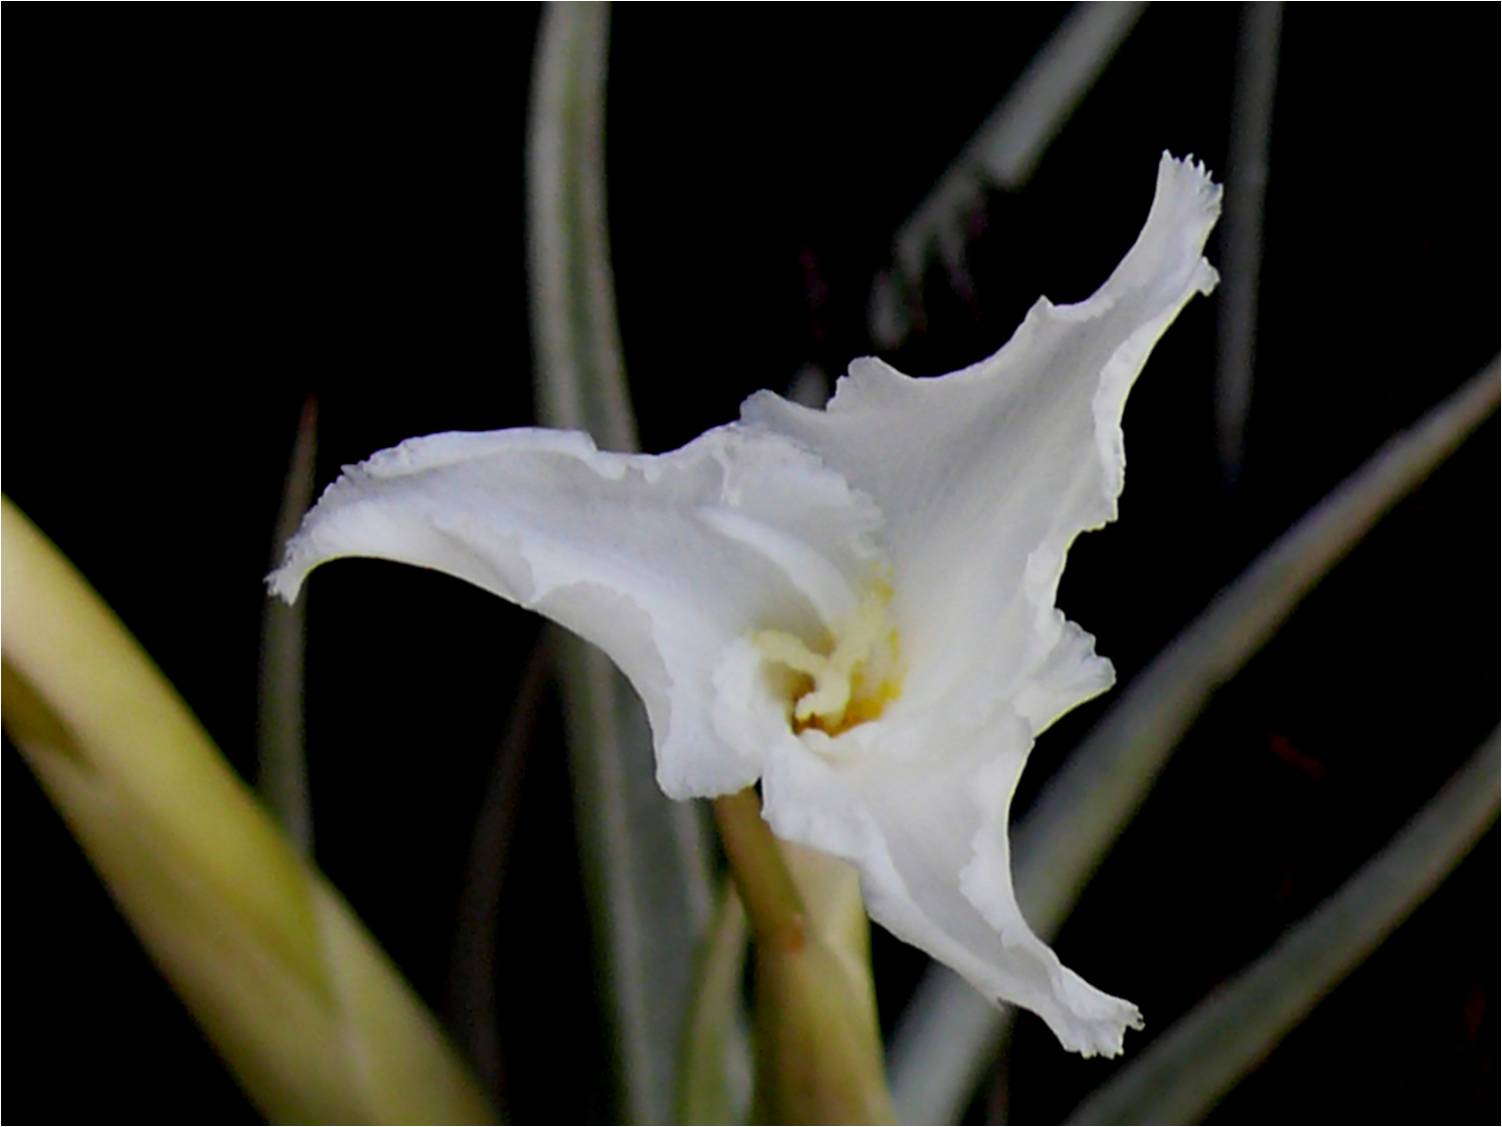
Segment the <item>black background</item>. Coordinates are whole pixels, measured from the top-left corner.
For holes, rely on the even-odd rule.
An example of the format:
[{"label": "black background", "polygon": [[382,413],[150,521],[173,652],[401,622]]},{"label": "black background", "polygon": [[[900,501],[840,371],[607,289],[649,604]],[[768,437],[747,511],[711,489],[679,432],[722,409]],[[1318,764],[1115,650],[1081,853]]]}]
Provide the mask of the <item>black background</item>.
[{"label": "black background", "polygon": [[[319,397],[321,485],[346,464],[413,434],[530,422],[522,147],[537,11],[527,7],[10,8],[6,10],[6,402],[3,485],[116,607],[241,770],[252,771],[261,582],[291,437],[305,396]],[[1344,5],[1286,11],[1267,200],[1257,368],[1245,479],[1230,491],[1217,474],[1211,425],[1216,301],[1195,300],[1157,349],[1126,414],[1129,478],[1118,524],[1075,545],[1060,600],[1127,680],[1266,544],[1381,444],[1481,367],[1498,349],[1498,9]],[[666,450],[721,421],[756,387],[782,388],[810,360],[833,372],[872,348],[864,323],[870,282],[898,227],[1063,15],[1058,6],[627,7],[616,12],[608,104],[610,209],[622,333],[645,449]],[[1056,946],[1068,966],[1142,1006],[1153,1034],[1265,948],[1387,840],[1497,722],[1497,431],[1494,420],[1341,566],[1197,725]],[[428,1000],[440,1006],[468,831],[536,621],[453,580],[359,561],[329,569],[311,583],[310,736],[320,862]],[[255,1116],[153,970],[13,751],[6,751],[6,1119],[243,1121]],[[1164,148],[1225,170],[1238,10],[1180,5],[1152,8],[1021,193],[992,193],[972,244],[973,298],[930,277],[928,325],[891,359],[913,374],[938,374],[994,351],[1038,294],[1078,301],[1104,278],[1140,228]],[[1498,842],[1495,829],[1443,888],[1216,1112],[1225,1121],[1489,1118],[1497,1108]],[[609,1116],[557,721],[540,728],[509,872],[500,960],[508,1099],[518,1120]],[[1057,1119],[1116,1065],[1064,1056],[1033,1018],[1019,1032],[1011,1104],[1020,1120]],[[1114,696],[1065,719],[1038,744],[1019,807]],[[886,940],[876,948],[884,1020],[893,1021],[922,961]]]}]

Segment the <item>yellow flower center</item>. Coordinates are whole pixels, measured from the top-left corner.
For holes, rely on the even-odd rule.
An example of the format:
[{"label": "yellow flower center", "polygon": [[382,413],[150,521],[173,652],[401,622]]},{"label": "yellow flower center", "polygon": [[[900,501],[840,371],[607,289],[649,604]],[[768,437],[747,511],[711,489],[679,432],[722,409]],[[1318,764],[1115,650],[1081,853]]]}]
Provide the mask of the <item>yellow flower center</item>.
[{"label": "yellow flower center", "polygon": [[817,652],[792,633],[766,629],[753,634],[752,641],[766,659],[795,673],[789,694],[790,720],[796,734],[815,727],[833,737],[859,724],[878,718],[888,703],[900,696],[899,635],[887,616],[892,592],[886,584],[874,583],[849,619],[836,631],[827,653]]}]

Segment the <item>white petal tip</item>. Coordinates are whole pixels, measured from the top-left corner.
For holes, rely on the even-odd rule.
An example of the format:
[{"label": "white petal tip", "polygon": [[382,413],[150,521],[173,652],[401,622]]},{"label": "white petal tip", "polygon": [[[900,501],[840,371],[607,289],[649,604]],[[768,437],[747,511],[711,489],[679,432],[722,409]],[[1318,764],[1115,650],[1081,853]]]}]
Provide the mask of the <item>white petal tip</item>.
[{"label": "white petal tip", "polygon": [[269,594],[280,599],[289,605],[295,602],[300,592],[304,576],[286,565],[269,574],[265,580]]},{"label": "white petal tip", "polygon": [[1191,154],[1183,158],[1177,158],[1165,149],[1160,159],[1159,180],[1160,184],[1167,180],[1175,181],[1184,187],[1192,190],[1205,204],[1218,210],[1223,187],[1214,181],[1206,165]]},{"label": "white petal tip", "polygon": [[[1177,159],[1165,150],[1160,161],[1154,204],[1147,224],[1152,229],[1155,218],[1160,229],[1177,231],[1187,240],[1201,244],[1220,215],[1223,187],[1213,179],[1205,165],[1191,157]],[[1215,272],[1209,268],[1210,288],[1214,285]]]},{"label": "white petal tip", "polygon": [[1142,1030],[1145,1024],[1139,1011],[1128,1003],[1119,1003],[1122,1012],[1087,1022],[1077,1020],[1070,1023],[1067,1033],[1056,1029],[1063,1047],[1086,1058],[1100,1057],[1111,1058],[1123,1054],[1126,1029]]}]

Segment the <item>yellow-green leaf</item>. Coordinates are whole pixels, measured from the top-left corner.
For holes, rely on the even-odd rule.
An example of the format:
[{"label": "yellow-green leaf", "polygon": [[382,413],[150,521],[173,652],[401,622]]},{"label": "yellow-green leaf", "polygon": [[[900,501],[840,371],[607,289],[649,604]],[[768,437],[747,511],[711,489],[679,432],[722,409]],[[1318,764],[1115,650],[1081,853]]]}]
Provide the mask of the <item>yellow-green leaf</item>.
[{"label": "yellow-green leaf", "polygon": [[490,1110],[432,1019],[334,890],[303,861],[226,763],[193,715],[99,597],[55,548],[8,500],[3,500],[3,714],[5,726],[150,954],[251,1097],[271,1119],[316,1122],[485,1122]]}]

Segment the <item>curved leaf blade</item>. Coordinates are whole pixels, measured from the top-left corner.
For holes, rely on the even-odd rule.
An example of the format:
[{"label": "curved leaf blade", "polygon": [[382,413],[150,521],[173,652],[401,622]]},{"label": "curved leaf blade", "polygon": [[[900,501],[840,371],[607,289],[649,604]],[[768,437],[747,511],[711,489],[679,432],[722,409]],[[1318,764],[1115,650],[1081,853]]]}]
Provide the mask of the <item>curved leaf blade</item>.
[{"label": "curved leaf blade", "polygon": [[[691,997],[698,940],[711,911],[710,870],[702,810],[668,800],[656,786],[653,746],[644,711],[629,685],[602,653],[570,636],[557,637],[581,855],[597,937],[601,992],[607,1009],[621,1117],[632,1122],[665,1122],[674,1114],[677,1050]],[[546,426],[588,430],[602,449],[631,450],[637,443],[617,331],[605,207],[603,129],[609,10],[601,4],[548,5],[543,15],[534,81],[528,145],[528,247],[539,416]]]},{"label": "curved leaf blade", "polygon": [[[263,607],[257,747],[258,757],[257,789],[303,856],[313,855],[313,823],[304,740],[304,707],[307,597],[293,604],[270,598]],[[316,434],[316,400],[310,397],[305,403],[295,437],[275,531],[271,567],[278,564],[315,496]]]},{"label": "curved leaf blade", "polygon": [[1196,1122],[1337,984],[1385,940],[1439,884],[1497,818],[1502,771],[1496,728],[1466,764],[1384,850],[1241,975],[1212,994],[1074,1112],[1069,1122],[1100,1124]]},{"label": "curved leaf blade", "polygon": [[0,502],[0,534],[3,538],[3,711],[5,728],[68,824],[134,930],[252,1099],[271,1119],[316,1122],[420,1121],[486,1122],[491,1113],[462,1063],[452,1054],[436,1024],[337,894],[301,858],[225,762],[188,709],[106,606],[43,535],[6,499]]}]

